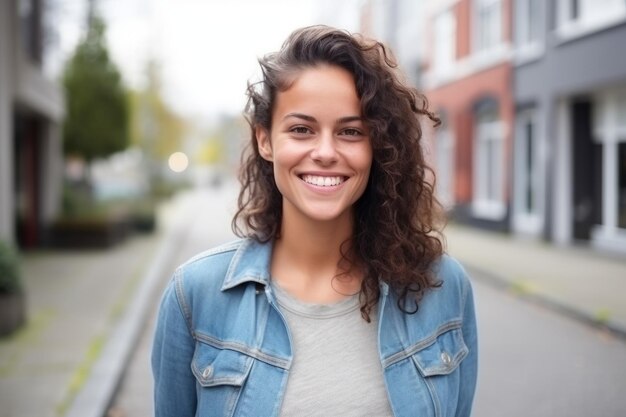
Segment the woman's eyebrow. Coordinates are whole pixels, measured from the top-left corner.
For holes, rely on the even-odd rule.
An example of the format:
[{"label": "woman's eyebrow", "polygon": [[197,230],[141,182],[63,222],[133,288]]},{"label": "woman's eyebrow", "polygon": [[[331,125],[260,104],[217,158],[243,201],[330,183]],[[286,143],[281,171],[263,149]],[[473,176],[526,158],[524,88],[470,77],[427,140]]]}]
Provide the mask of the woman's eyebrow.
[{"label": "woman's eyebrow", "polygon": [[290,117],[293,117],[305,120],[311,122],[316,122],[317,120],[313,117],[305,114],[299,113],[289,113],[283,117],[283,121],[284,120]]},{"label": "woman's eyebrow", "polygon": [[[312,116],[306,114],[298,113],[289,113],[283,117],[283,121],[284,120],[290,117],[294,117],[311,122],[317,122],[317,119]],[[337,119],[337,123],[342,124],[349,123],[355,121],[363,121],[363,117],[354,115],[356,116],[347,116]]]},{"label": "woman's eyebrow", "polygon": [[363,118],[359,116],[348,116],[344,117],[337,119],[337,122],[341,124],[348,123],[355,121],[363,121]]}]

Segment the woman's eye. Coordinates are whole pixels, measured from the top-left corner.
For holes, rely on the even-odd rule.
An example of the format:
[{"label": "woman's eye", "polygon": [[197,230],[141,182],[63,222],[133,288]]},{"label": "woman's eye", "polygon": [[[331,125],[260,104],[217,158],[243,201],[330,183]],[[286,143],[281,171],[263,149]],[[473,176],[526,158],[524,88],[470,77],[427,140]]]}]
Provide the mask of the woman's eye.
[{"label": "woman's eye", "polygon": [[304,126],[296,126],[295,128],[294,126],[291,130],[292,133],[301,134],[306,134],[310,133],[310,129]]},{"label": "woman's eye", "polygon": [[345,135],[350,136],[361,136],[362,134],[360,130],[353,128],[346,128],[348,129],[344,129],[342,133]]}]

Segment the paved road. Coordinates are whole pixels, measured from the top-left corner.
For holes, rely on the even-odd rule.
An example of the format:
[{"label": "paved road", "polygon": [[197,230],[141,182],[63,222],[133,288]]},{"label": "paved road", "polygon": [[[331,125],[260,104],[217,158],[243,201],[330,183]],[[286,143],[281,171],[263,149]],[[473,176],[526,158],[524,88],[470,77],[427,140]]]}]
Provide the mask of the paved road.
[{"label": "paved road", "polygon": [[[626,343],[606,333],[589,327],[545,308],[517,298],[513,295],[486,284],[477,274],[473,278],[480,332],[480,375],[474,413],[476,417],[562,417],[621,417],[626,416]],[[152,417],[152,384],[148,360],[153,325],[152,321],[147,326],[110,413],[108,417]],[[224,201],[232,208],[232,194],[223,191],[221,194],[199,194],[193,197],[206,215],[193,217],[193,226],[175,262],[179,263],[193,254],[217,242],[227,240],[229,235],[228,220],[220,220],[220,215],[229,216],[233,209],[224,211]]]},{"label": "paved road", "polygon": [[626,416],[626,342],[609,334],[582,324],[545,308],[517,298],[513,295],[484,284],[478,276],[474,276],[474,285],[480,329],[480,373],[474,415],[480,417],[522,416],[527,417],[621,417]]}]

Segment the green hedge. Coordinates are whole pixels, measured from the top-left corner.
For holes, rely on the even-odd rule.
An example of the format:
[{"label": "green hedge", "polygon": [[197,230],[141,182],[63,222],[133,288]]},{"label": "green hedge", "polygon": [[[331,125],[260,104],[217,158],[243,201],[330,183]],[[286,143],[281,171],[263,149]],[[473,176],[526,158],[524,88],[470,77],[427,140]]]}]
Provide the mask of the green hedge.
[{"label": "green hedge", "polygon": [[22,287],[21,276],[19,266],[19,259],[16,250],[5,242],[0,241],[0,294],[7,294],[18,293],[22,291]]}]

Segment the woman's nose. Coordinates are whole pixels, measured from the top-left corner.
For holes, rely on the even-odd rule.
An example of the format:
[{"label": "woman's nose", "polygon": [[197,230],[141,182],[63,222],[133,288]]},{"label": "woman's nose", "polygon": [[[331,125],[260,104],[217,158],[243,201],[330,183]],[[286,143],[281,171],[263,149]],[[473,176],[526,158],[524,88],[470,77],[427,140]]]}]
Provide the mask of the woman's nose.
[{"label": "woman's nose", "polygon": [[332,134],[328,133],[329,134],[321,134],[315,142],[315,146],[311,153],[311,157],[318,163],[327,164],[336,162],[338,157],[335,140]]}]

